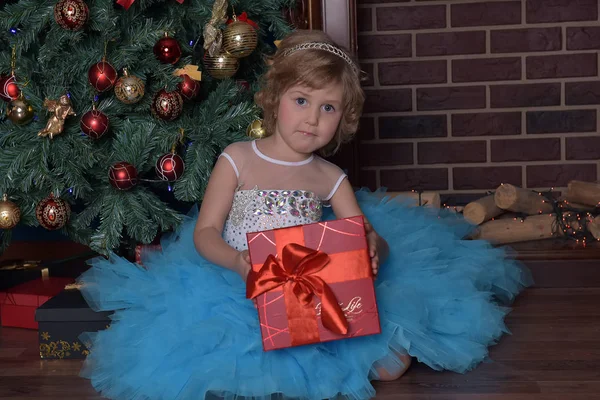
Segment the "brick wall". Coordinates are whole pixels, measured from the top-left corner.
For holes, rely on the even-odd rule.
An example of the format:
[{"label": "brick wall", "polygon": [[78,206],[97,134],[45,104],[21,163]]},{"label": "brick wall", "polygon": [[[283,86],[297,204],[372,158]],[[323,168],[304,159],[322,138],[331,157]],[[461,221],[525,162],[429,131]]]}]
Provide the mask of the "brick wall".
[{"label": "brick wall", "polygon": [[417,189],[441,191],[450,202],[461,203],[482,194],[504,182],[537,189],[562,188],[572,179],[595,181],[600,175],[600,142],[598,114],[600,102],[600,81],[598,71],[598,51],[600,47],[600,23],[598,19],[598,0],[475,0],[417,1],[358,0],[359,57],[364,71],[369,75],[365,85],[367,101],[359,135],[358,156],[360,185],[374,187],[385,186],[394,191]]}]

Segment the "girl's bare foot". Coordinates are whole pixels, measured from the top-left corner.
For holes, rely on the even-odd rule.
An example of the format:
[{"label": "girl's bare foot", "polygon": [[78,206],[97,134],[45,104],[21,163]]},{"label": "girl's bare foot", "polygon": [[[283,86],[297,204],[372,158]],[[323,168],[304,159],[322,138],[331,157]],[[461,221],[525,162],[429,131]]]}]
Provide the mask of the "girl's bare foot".
[{"label": "girl's bare foot", "polygon": [[390,372],[383,368],[378,368],[376,369],[379,376],[378,380],[383,381],[393,381],[399,379],[406,371],[409,367],[411,363],[412,359],[410,355],[406,354],[397,354],[398,358],[399,358],[403,365],[396,371]]}]

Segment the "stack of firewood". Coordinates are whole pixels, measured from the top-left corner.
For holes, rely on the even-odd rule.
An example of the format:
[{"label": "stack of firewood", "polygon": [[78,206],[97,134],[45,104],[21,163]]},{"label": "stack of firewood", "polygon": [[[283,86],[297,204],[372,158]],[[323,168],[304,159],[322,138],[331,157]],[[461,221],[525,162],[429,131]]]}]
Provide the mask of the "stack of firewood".
[{"label": "stack of firewood", "polygon": [[465,205],[463,212],[466,221],[479,226],[472,238],[487,240],[495,244],[501,244],[553,238],[559,236],[568,236],[581,231],[585,228],[595,239],[600,240],[600,215],[596,212],[600,202],[600,184],[591,182],[571,181],[565,194],[559,199],[550,199],[541,193],[508,184],[503,184],[496,189],[494,193]]}]

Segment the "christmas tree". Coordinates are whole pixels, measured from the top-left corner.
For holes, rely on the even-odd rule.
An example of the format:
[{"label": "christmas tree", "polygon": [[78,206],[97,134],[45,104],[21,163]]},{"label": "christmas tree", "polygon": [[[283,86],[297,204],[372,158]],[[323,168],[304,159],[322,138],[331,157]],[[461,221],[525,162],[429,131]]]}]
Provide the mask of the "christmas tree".
[{"label": "christmas tree", "polygon": [[273,42],[289,33],[290,28],[281,11],[295,3],[289,0],[256,0],[234,1],[216,0],[19,0],[4,4],[0,9],[0,135],[0,195],[0,226],[2,250],[10,243],[12,229],[17,223],[57,230],[101,253],[115,251],[123,242],[150,243],[159,233],[176,228],[192,205],[200,202],[216,157],[229,143],[247,138],[247,128],[255,125],[259,112],[252,101],[264,64],[264,55],[274,51]]}]

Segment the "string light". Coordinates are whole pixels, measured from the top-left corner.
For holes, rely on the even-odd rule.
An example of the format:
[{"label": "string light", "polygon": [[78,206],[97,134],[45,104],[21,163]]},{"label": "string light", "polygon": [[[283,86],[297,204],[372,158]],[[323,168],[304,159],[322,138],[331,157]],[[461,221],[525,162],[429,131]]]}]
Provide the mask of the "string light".
[{"label": "string light", "polygon": [[[549,192],[538,192],[538,195],[545,197],[541,203],[547,203],[552,206],[553,212],[548,213],[548,216],[554,219],[552,230],[549,236],[554,236],[561,235],[569,239],[575,240],[576,242],[585,244],[588,238],[594,238],[592,240],[600,241],[600,237],[596,239],[589,230],[587,224],[592,223],[595,216],[600,215],[600,202],[598,202],[598,206],[592,214],[589,210],[582,210],[571,205],[569,201],[565,199],[560,201],[555,199],[552,192],[554,188],[553,186]],[[542,214],[542,210],[538,213]]]}]

